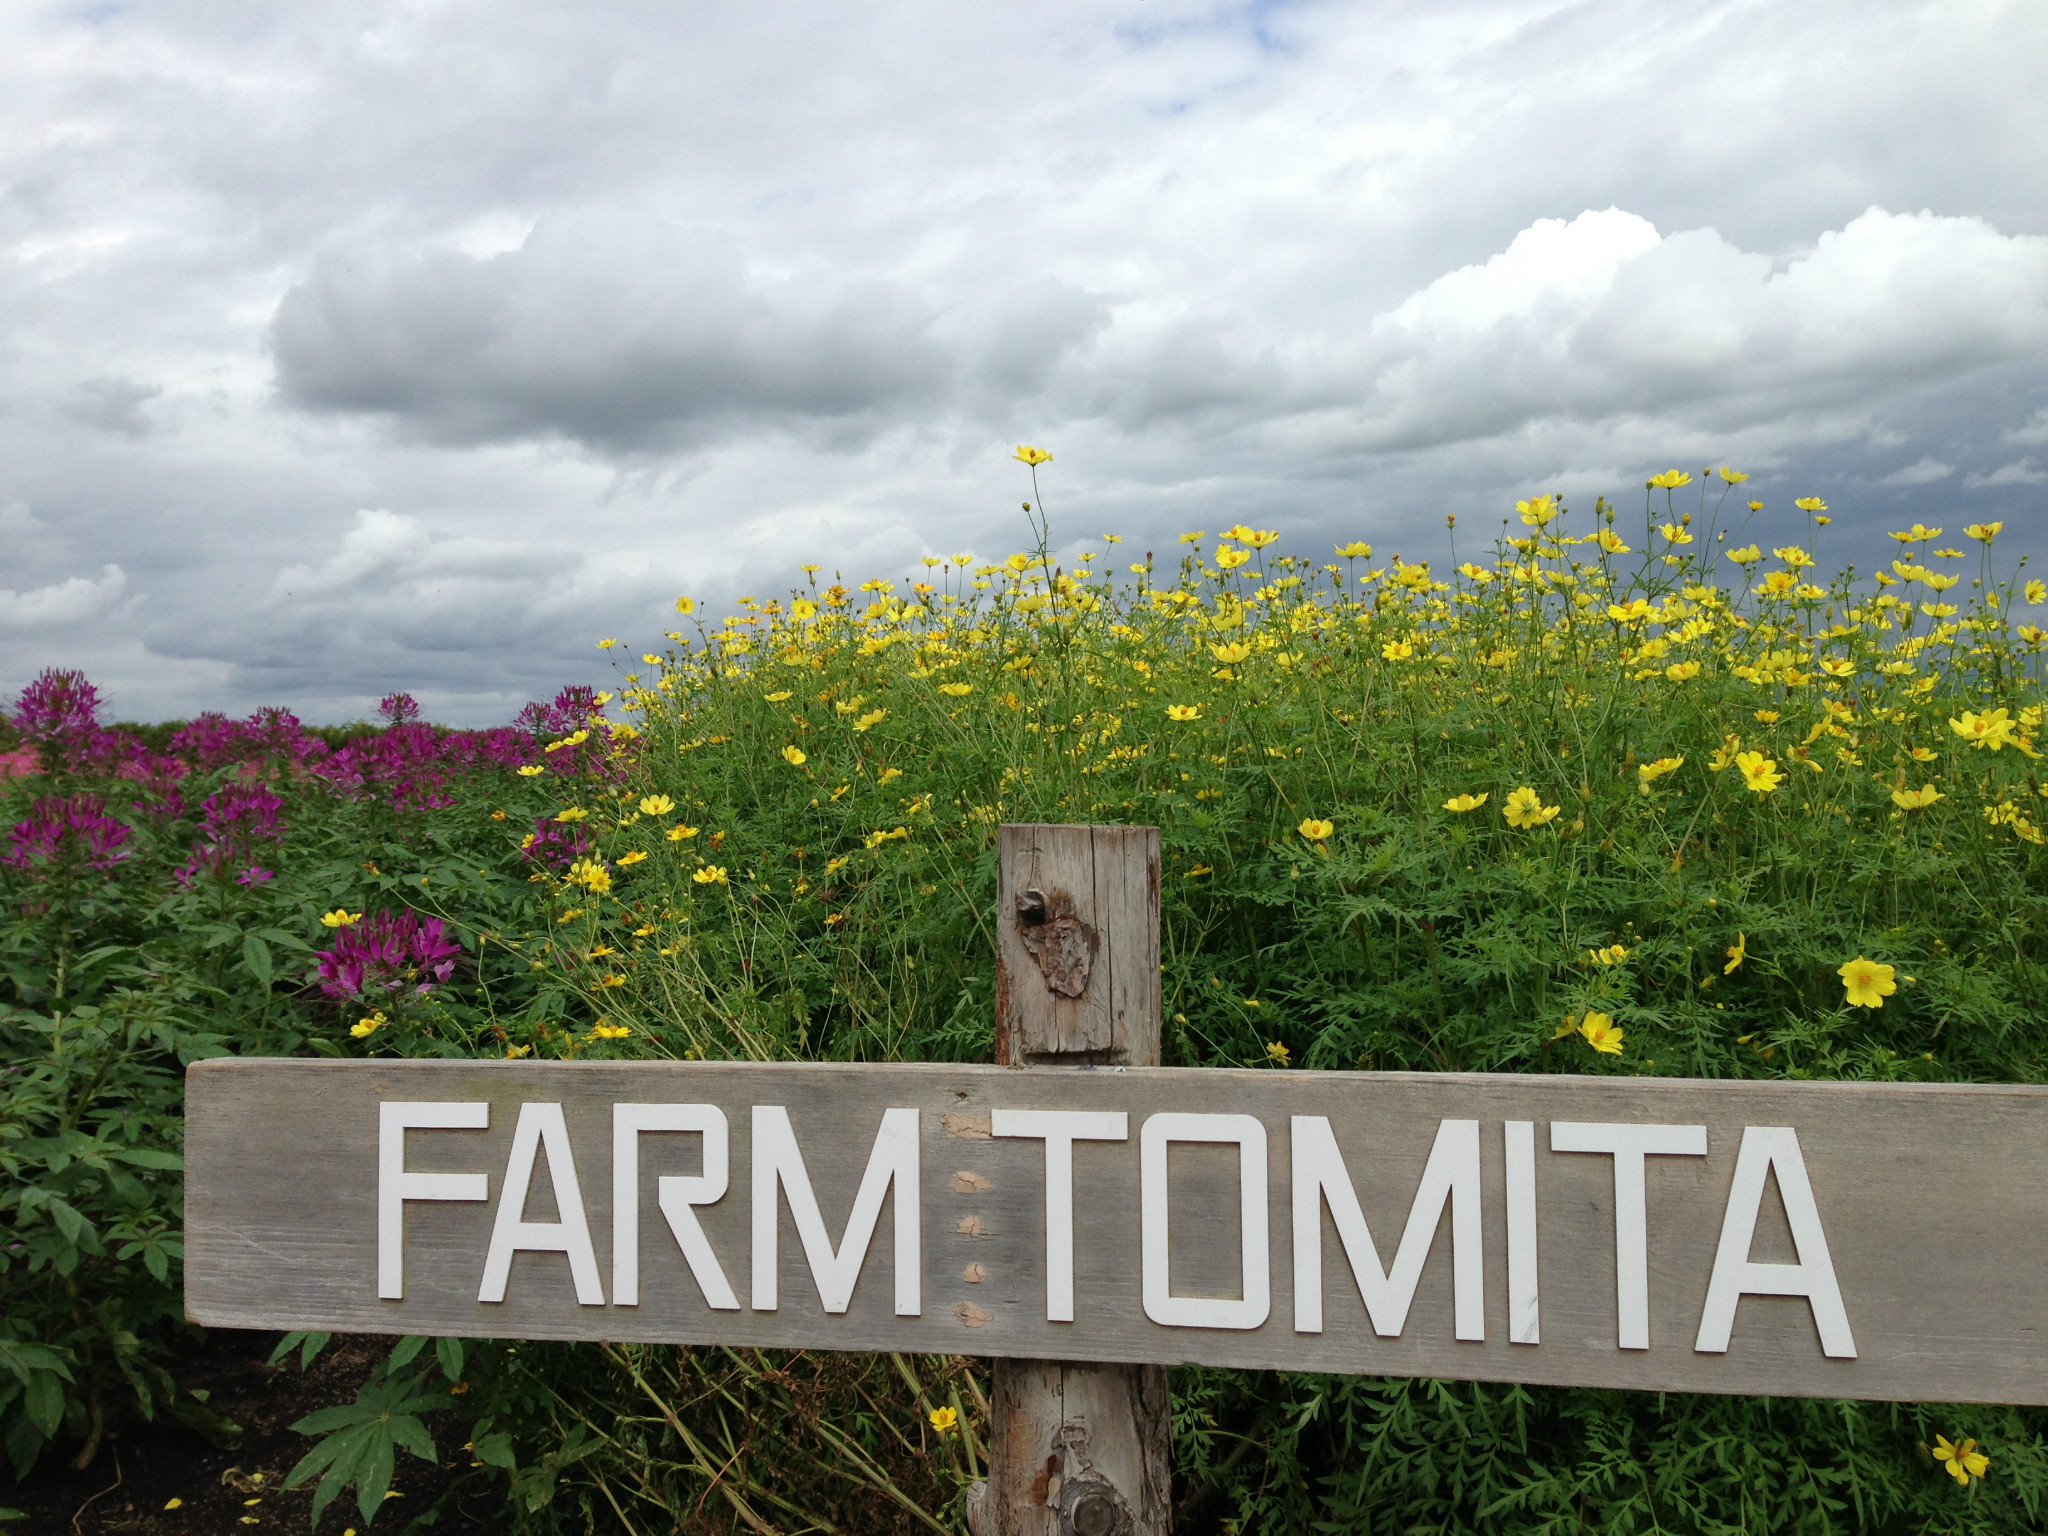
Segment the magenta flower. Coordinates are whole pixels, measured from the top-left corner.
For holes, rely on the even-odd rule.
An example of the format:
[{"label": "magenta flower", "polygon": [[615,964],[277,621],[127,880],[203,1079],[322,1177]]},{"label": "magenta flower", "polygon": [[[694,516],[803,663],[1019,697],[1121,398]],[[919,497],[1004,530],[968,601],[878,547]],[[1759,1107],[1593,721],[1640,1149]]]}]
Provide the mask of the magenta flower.
[{"label": "magenta flower", "polygon": [[523,843],[522,857],[525,862],[538,864],[558,872],[567,870],[573,862],[586,856],[594,841],[581,823],[560,823],[546,816],[535,819],[533,832]]},{"label": "magenta flower", "polygon": [[318,954],[318,972],[322,991],[333,998],[380,1000],[409,989],[422,995],[451,976],[461,948],[447,935],[443,921],[407,910],[395,915],[384,910],[337,931],[333,948]]},{"label": "magenta flower", "polygon": [[254,860],[256,842],[277,840],[283,832],[279,817],[284,801],[261,784],[233,783],[222,786],[201,803],[200,841],[194,845],[192,857],[173,874],[181,885],[187,885],[202,872],[219,876],[236,869],[238,883],[245,885],[261,884],[272,876]]},{"label": "magenta flower", "polygon": [[385,696],[378,705],[378,713],[390,726],[415,723],[421,719],[421,710],[416,700],[408,693],[399,692]]},{"label": "magenta flower", "polygon": [[98,744],[102,733],[96,718],[101,703],[97,688],[79,671],[46,669],[20,693],[12,722],[23,741],[38,749],[45,771],[54,771],[65,762],[90,753]]},{"label": "magenta flower", "polygon": [[128,826],[105,815],[105,802],[97,795],[81,794],[69,797],[43,797],[32,804],[30,818],[13,826],[11,851],[1,862],[24,869],[66,866],[104,870],[128,857],[122,848],[130,833]]}]

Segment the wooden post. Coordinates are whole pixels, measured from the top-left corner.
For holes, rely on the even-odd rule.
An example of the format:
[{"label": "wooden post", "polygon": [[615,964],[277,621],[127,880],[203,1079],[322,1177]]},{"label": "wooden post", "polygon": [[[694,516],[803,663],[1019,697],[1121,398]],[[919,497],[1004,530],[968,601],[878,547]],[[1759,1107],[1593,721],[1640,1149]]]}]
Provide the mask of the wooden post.
[{"label": "wooden post", "polygon": [[[1001,826],[999,848],[996,1060],[1007,1066],[1157,1066],[1161,1060],[1159,960],[1160,839],[1157,827],[1039,825]],[[1166,1367],[997,1359],[994,1364],[988,1486],[970,1496],[970,1521],[978,1536],[1166,1536],[1170,1525],[1170,1406]]]}]

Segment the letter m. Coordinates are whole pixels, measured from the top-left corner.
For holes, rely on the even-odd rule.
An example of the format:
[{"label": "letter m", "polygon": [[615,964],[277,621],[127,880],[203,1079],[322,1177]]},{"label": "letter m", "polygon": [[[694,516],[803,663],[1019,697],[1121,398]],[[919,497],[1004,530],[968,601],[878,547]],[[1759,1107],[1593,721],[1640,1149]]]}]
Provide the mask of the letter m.
[{"label": "letter m", "polygon": [[1385,1338],[1401,1335],[1446,1203],[1451,1207],[1455,1338],[1480,1342],[1485,1338],[1480,1195],[1479,1123],[1475,1120],[1442,1119],[1391,1268],[1385,1271],[1327,1117],[1297,1116],[1291,1118],[1292,1205],[1295,1331],[1307,1334],[1323,1332],[1322,1207],[1326,1201],[1375,1333]]},{"label": "letter m", "polygon": [[757,1105],[752,1109],[752,1310],[774,1312],[778,1305],[779,1193],[784,1193],[825,1312],[846,1313],[890,1187],[894,1183],[894,1271],[896,1316],[920,1315],[920,1193],[918,1112],[912,1108],[886,1109],[841,1241],[836,1250],[830,1240],[785,1106]]}]

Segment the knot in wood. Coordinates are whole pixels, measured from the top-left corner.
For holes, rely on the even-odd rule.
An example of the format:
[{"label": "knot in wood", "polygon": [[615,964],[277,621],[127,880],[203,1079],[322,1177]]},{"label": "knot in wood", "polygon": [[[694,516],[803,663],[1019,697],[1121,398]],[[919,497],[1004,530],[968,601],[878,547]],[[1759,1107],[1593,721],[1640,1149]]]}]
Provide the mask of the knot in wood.
[{"label": "knot in wood", "polygon": [[1099,951],[1099,937],[1095,928],[1079,919],[1072,896],[1064,891],[1029,888],[1017,897],[1017,923],[1022,942],[1037,964],[1050,990],[1058,995],[1076,999],[1085,993],[1094,959]]}]

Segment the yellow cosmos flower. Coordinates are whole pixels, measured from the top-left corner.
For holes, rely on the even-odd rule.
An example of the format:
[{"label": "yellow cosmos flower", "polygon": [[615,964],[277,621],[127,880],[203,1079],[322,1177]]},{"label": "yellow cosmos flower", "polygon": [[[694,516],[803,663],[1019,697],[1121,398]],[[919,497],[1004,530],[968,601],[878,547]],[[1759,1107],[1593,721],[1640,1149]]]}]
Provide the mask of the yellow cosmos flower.
[{"label": "yellow cosmos flower", "polygon": [[1727,551],[1727,557],[1739,564],[1749,564],[1760,560],[1762,556],[1761,548],[1757,545],[1752,544],[1743,548]]},{"label": "yellow cosmos flower", "polygon": [[1768,794],[1779,788],[1783,781],[1776,762],[1757,751],[1740,752],[1735,759],[1735,765],[1741,772],[1746,788],[1756,794]]},{"label": "yellow cosmos flower", "polygon": [[1688,471],[1673,469],[1651,477],[1646,483],[1649,488],[1655,489],[1660,488],[1669,490],[1679,488],[1691,483],[1692,478]]},{"label": "yellow cosmos flower", "polygon": [[2031,605],[2038,605],[2048,600],[2048,584],[2040,580],[2032,580],[2027,583],[2024,590],[2025,599]]},{"label": "yellow cosmos flower", "polygon": [[545,768],[539,765],[523,765],[516,771],[519,775],[525,777],[536,777],[546,772]]},{"label": "yellow cosmos flower", "polygon": [[1503,813],[1510,826],[1520,829],[1531,829],[1544,825],[1557,817],[1561,811],[1561,806],[1543,806],[1537,793],[1532,787],[1523,786],[1512,791],[1504,804]]},{"label": "yellow cosmos flower", "polygon": [[791,603],[789,611],[792,619],[801,622],[814,619],[818,611],[816,603],[807,599],[799,599]]},{"label": "yellow cosmos flower", "polygon": [[1522,523],[1526,526],[1540,528],[1556,517],[1561,508],[1554,497],[1547,494],[1516,502],[1516,509]]},{"label": "yellow cosmos flower", "polygon": [[1606,611],[1609,618],[1617,622],[1636,624],[1647,622],[1655,618],[1656,610],[1645,600],[1638,598],[1626,604],[1609,604]]},{"label": "yellow cosmos flower", "polygon": [[1968,1487],[1972,1477],[1983,1478],[1988,1470],[1988,1457],[1977,1450],[1975,1439],[1963,1439],[1960,1444],[1952,1444],[1943,1436],[1937,1435],[1933,1456],[1961,1486]]},{"label": "yellow cosmos flower", "polygon": [[1674,772],[1683,766],[1686,759],[1682,756],[1662,758],[1640,765],[1638,769],[1639,787],[1647,794],[1649,785],[1659,778]]},{"label": "yellow cosmos flower", "polygon": [[723,866],[706,865],[693,871],[692,881],[701,885],[729,885],[727,870]]},{"label": "yellow cosmos flower", "polygon": [[1595,1051],[1604,1054],[1621,1054],[1625,1032],[1617,1027],[1610,1015],[1596,1011],[1589,1011],[1579,1025],[1578,1032]]},{"label": "yellow cosmos flower", "polygon": [[792,766],[802,766],[807,760],[806,754],[794,745],[786,745],[781,752],[783,759]]},{"label": "yellow cosmos flower", "polygon": [[616,646],[618,642],[616,638],[606,638],[598,642],[598,649],[610,649]]},{"label": "yellow cosmos flower", "polygon": [[1475,795],[1468,793],[1461,793],[1443,803],[1443,808],[1448,811],[1461,814],[1470,812],[1479,808],[1485,804],[1489,797],[1488,793],[1484,792]]},{"label": "yellow cosmos flower", "polygon": [[1964,531],[1967,537],[1989,545],[2002,530],[2003,526],[2002,521],[1966,525]]},{"label": "yellow cosmos flower", "polygon": [[330,929],[340,929],[351,925],[360,920],[363,914],[359,912],[351,913],[343,908],[338,908],[322,915],[320,919],[322,925]]},{"label": "yellow cosmos flower", "polygon": [[1904,544],[1923,542],[1929,542],[1940,537],[1943,531],[1940,527],[1930,529],[1917,521],[1910,530],[1889,532],[1888,536]]},{"label": "yellow cosmos flower", "polygon": [[932,1429],[942,1434],[951,1432],[956,1426],[958,1421],[958,1412],[952,1406],[942,1406],[931,1411],[928,1416]]},{"label": "yellow cosmos flower", "polygon": [[594,893],[602,894],[610,891],[612,884],[610,872],[601,862],[588,859],[579,859],[571,865],[564,878],[566,883],[584,887]]},{"label": "yellow cosmos flower", "polygon": [[1178,722],[1190,722],[1200,718],[1200,711],[1198,706],[1176,704],[1167,706],[1165,711],[1169,719]]},{"label": "yellow cosmos flower", "polygon": [[1276,542],[1280,536],[1277,530],[1262,530],[1256,531],[1246,530],[1233,534],[1240,542],[1254,549],[1265,548]]},{"label": "yellow cosmos flower", "polygon": [[654,794],[642,798],[639,803],[639,809],[642,814],[650,816],[666,815],[675,809],[675,804],[668,796],[661,794]]},{"label": "yellow cosmos flower", "polygon": [[1665,669],[1665,676],[1673,682],[1684,682],[1698,676],[1701,670],[1701,664],[1696,661],[1686,661],[1672,664]]},{"label": "yellow cosmos flower", "polygon": [[1051,461],[1052,457],[1050,453],[1030,445],[1019,445],[1016,450],[1013,457],[1020,462],[1033,467]]},{"label": "yellow cosmos flower", "polygon": [[1291,1052],[1284,1042],[1274,1041],[1266,1043],[1265,1052],[1268,1059],[1282,1068],[1291,1065]]},{"label": "yellow cosmos flower", "polygon": [[1218,566],[1225,570],[1235,569],[1245,564],[1251,558],[1249,551],[1232,548],[1223,548],[1218,550],[1215,559]]},{"label": "yellow cosmos flower", "polygon": [[1746,956],[1746,934],[1739,932],[1736,944],[1727,949],[1728,962],[1723,968],[1723,974],[1730,974],[1745,962]]},{"label": "yellow cosmos flower", "polygon": [[1587,951],[1590,962],[1606,967],[1617,965],[1625,961],[1630,952],[1624,945],[1616,944],[1599,949]]},{"label": "yellow cosmos flower", "polygon": [[764,695],[764,701],[772,703],[783,703],[793,696],[791,690],[779,690]]},{"label": "yellow cosmos flower", "polygon": [[1373,545],[1360,541],[1353,541],[1342,545],[1335,546],[1335,553],[1340,557],[1349,559],[1370,558],[1373,552]]},{"label": "yellow cosmos flower", "polygon": [[1331,821],[1312,818],[1302,820],[1297,829],[1300,836],[1312,842],[1327,840],[1334,832],[1334,825]]},{"label": "yellow cosmos flower", "polygon": [[1797,509],[1804,511],[1817,513],[1827,511],[1828,507],[1824,500],[1818,497],[1797,498],[1794,504]]},{"label": "yellow cosmos flower", "polygon": [[1382,657],[1389,660],[1401,660],[1411,658],[1414,654],[1414,645],[1405,641],[1388,641],[1381,647]]},{"label": "yellow cosmos flower", "polygon": [[1227,666],[1241,663],[1251,656],[1251,648],[1243,643],[1232,642],[1224,645],[1214,645],[1210,647],[1213,656],[1221,663]]},{"label": "yellow cosmos flower", "polygon": [[957,698],[966,696],[973,691],[972,684],[957,682],[953,682],[940,685],[939,691],[948,696]]},{"label": "yellow cosmos flower", "polygon": [[668,841],[682,841],[695,837],[699,831],[697,827],[678,824],[666,834]]},{"label": "yellow cosmos flower", "polygon": [[1694,542],[1694,537],[1680,524],[1666,523],[1659,526],[1659,531],[1669,543],[1677,545],[1687,545]]},{"label": "yellow cosmos flower", "polygon": [[1840,966],[1837,972],[1844,984],[1847,1004],[1854,1007],[1881,1008],[1885,997],[1896,992],[1894,967],[1858,957]]},{"label": "yellow cosmos flower", "polygon": [[677,612],[687,615],[693,613],[696,605],[694,599],[685,595],[678,597],[675,601],[675,608]]},{"label": "yellow cosmos flower", "polygon": [[1949,721],[1952,731],[1976,747],[1986,747],[1995,752],[2014,742],[2016,725],[2009,717],[2007,709],[1999,708],[1980,714],[1966,710]]},{"label": "yellow cosmos flower", "polygon": [[1610,554],[1615,554],[1631,552],[1631,547],[1609,529],[1601,528],[1596,536],[1596,542],[1603,551]]},{"label": "yellow cosmos flower", "polygon": [[564,809],[553,818],[557,823],[573,823],[587,819],[588,812],[579,806],[572,806]]},{"label": "yellow cosmos flower", "polygon": [[887,710],[878,708],[861,715],[854,723],[853,729],[857,732],[865,732],[886,718]]},{"label": "yellow cosmos flower", "polygon": [[385,1014],[380,1010],[367,1017],[361,1018],[350,1030],[351,1037],[359,1039],[366,1038],[389,1022]]},{"label": "yellow cosmos flower", "polygon": [[1893,803],[1903,809],[1918,809],[1928,807],[1945,796],[1934,786],[1929,783],[1916,790],[1895,789],[1890,793]]},{"label": "yellow cosmos flower", "polygon": [[1750,477],[1749,473],[1737,471],[1723,465],[1718,472],[1719,477],[1728,485],[1740,484],[1747,481]]}]

